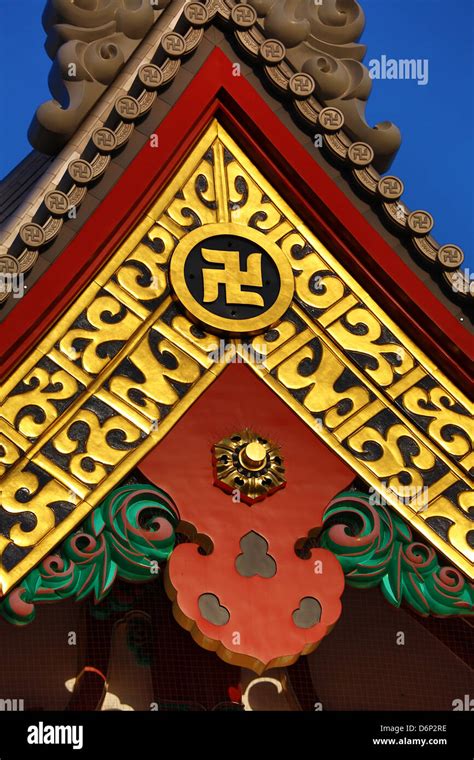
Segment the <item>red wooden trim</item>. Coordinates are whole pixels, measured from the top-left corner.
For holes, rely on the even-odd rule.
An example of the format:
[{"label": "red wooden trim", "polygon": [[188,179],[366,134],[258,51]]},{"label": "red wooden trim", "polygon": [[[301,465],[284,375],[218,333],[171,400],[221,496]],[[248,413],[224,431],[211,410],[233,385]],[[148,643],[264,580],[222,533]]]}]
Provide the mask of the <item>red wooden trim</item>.
[{"label": "red wooden trim", "polygon": [[233,76],[231,61],[216,47],[159,128],[159,147],[144,146],[116,184],[68,246],[5,320],[2,331],[0,363],[2,377],[11,371],[69,305],[136,224],[170,178],[183,158],[214,115],[218,114],[226,127],[294,209],[387,312],[451,379],[468,392],[472,385],[472,372],[467,364],[474,358],[471,336],[368,222],[318,164],[309,160],[307,152],[244,78]]}]

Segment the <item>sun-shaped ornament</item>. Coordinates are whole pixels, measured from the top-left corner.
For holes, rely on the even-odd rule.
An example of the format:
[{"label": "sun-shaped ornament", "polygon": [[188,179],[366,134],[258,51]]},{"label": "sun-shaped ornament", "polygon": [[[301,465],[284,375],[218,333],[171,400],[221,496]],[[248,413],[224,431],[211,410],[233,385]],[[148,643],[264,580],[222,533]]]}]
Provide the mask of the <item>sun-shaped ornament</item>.
[{"label": "sun-shaped ornament", "polygon": [[228,493],[239,492],[241,500],[248,504],[252,504],[263,499],[267,496],[284,487],[286,483],[283,460],[278,446],[249,429],[245,429],[221,440],[213,446],[214,484]]}]

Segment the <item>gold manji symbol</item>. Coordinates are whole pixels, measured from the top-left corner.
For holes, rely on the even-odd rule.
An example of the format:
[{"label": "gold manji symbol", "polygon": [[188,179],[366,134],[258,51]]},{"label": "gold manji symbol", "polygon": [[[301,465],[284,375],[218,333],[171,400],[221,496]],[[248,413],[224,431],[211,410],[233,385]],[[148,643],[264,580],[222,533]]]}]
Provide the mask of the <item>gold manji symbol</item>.
[{"label": "gold manji symbol", "polygon": [[206,261],[222,265],[222,269],[203,269],[204,291],[203,303],[213,302],[217,300],[219,295],[219,285],[223,283],[225,290],[225,300],[227,304],[251,304],[264,307],[264,298],[256,292],[242,291],[243,286],[262,288],[261,253],[251,253],[247,260],[247,269],[244,273],[240,268],[240,251],[224,251],[201,248],[201,254]]},{"label": "gold manji symbol", "polygon": [[290,305],[294,291],[294,279],[291,266],[286,256],[276,244],[259,231],[234,223],[212,223],[196,228],[180,241],[171,259],[170,270],[171,284],[175,294],[186,310],[191,319],[214,331],[237,334],[251,334],[262,331],[277,323]]}]

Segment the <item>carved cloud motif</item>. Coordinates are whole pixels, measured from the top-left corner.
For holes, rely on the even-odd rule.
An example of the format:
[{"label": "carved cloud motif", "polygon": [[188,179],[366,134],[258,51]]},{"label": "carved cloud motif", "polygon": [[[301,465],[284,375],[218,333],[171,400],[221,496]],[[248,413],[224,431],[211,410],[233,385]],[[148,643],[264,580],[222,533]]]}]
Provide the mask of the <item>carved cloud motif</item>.
[{"label": "carved cloud motif", "polygon": [[44,103],[38,108],[30,126],[28,136],[32,146],[43,153],[54,154],[66,143],[91,108],[113,80],[152,26],[159,13],[168,6],[171,0],[159,0],[152,6],[149,0],[61,0],[48,0],[43,16],[43,26],[47,33],[46,50],[53,63],[49,78],[49,86],[54,99]]},{"label": "carved cloud motif", "polygon": [[287,47],[287,58],[297,70],[312,75],[316,84],[315,95],[323,106],[336,107],[344,114],[345,129],[352,139],[368,143],[374,150],[377,167],[381,170],[389,166],[401,142],[400,130],[388,120],[370,127],[365,118],[365,105],[373,85],[367,69],[361,62],[366,52],[366,46],[357,42],[365,27],[365,17],[362,9],[356,0],[326,0],[320,5],[311,0],[249,0],[249,4],[256,10],[267,37],[279,39]]}]

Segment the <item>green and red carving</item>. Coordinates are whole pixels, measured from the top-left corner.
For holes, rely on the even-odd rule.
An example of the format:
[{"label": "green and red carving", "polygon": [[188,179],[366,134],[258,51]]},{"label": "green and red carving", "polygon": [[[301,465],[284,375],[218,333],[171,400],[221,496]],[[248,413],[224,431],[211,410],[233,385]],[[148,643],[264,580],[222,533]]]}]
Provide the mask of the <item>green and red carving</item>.
[{"label": "green and red carving", "polygon": [[[0,606],[0,613],[10,622],[21,625],[31,622],[35,616],[35,605],[73,597],[80,600],[90,595],[96,604],[106,598],[117,578],[135,582],[144,582],[156,579],[160,564],[168,560],[175,545],[175,532],[179,519],[178,509],[169,495],[157,486],[134,484],[115,489],[89,517],[81,528],[72,534],[7,596]],[[329,504],[324,513],[323,529],[318,542],[320,549],[327,549],[340,562],[347,584],[358,589],[379,586],[386,599],[397,608],[404,602],[422,616],[474,615],[474,586],[455,568],[441,565],[438,555],[431,547],[414,539],[411,529],[389,507],[373,503],[371,497],[363,492],[352,490],[339,493]]]},{"label": "green and red carving", "polygon": [[111,589],[116,578],[134,582],[144,582],[156,579],[160,563],[166,561],[175,545],[175,529],[179,519],[179,513],[171,497],[158,487],[146,485],[134,484],[115,489],[91,514],[80,529],[70,535],[59,548],[24,578],[20,585],[10,592],[0,606],[3,617],[16,624],[27,624],[35,618],[35,604],[75,597],[78,601],[92,594],[95,604],[104,599]]},{"label": "green and red carving", "polygon": [[390,603],[398,607],[404,602],[421,615],[449,616],[474,614],[474,586],[455,568],[441,565],[436,552],[429,546],[414,539],[411,528],[387,506],[373,504],[370,496],[360,491],[345,491],[336,496],[327,507],[324,518],[324,529],[320,537],[320,545],[336,555],[343,568],[348,585],[358,588],[368,588],[380,585],[383,594]]},{"label": "green and red carving", "polygon": [[[171,492],[179,505],[182,521],[179,530],[191,540],[179,543],[171,555],[163,575],[166,590],[173,603],[173,615],[198,644],[232,665],[248,668],[259,674],[273,667],[288,667],[302,655],[312,653],[337,622],[342,610],[341,599],[344,588],[344,573],[336,557],[322,547],[314,547],[306,560],[298,556],[294,547],[321,529],[325,508],[334,495],[349,487],[354,477],[352,470],[317,438],[309,427],[303,426],[289,408],[243,365],[232,363],[193,405],[174,428],[139,464],[139,471]],[[278,442],[278,468],[285,469],[286,487],[258,494],[264,498],[247,503],[240,495],[246,480],[254,493],[255,481],[263,480],[274,450],[272,442]],[[233,454],[236,469],[233,493],[225,492],[215,480],[214,464],[217,442],[230,438],[237,447]],[[177,478],[176,463],[183,463],[183,476]],[[249,451],[246,446],[257,441],[260,445]]]}]

